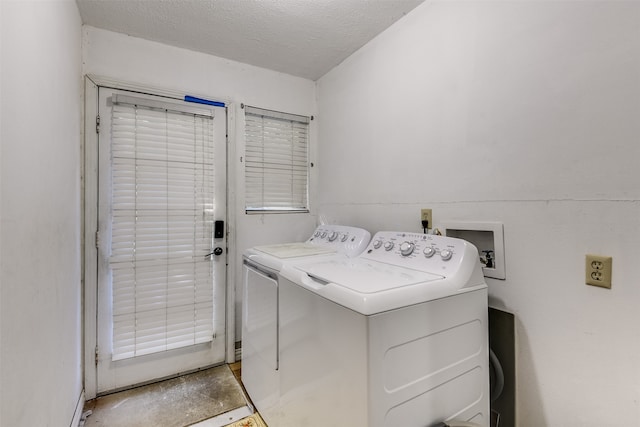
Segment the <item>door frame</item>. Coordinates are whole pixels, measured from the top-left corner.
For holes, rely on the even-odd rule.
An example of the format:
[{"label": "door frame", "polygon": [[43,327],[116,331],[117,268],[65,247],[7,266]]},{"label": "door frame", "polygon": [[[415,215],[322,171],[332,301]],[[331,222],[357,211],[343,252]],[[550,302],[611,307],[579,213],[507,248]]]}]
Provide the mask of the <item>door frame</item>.
[{"label": "door frame", "polygon": [[235,146],[235,105],[227,99],[186,91],[180,92],[107,78],[102,76],[86,75],[84,79],[84,93],[82,165],[82,253],[82,271],[83,293],[82,298],[83,356],[83,372],[85,396],[87,400],[95,398],[97,394],[97,379],[96,358],[97,336],[98,255],[96,246],[98,208],[98,138],[95,119],[98,115],[98,87],[123,90],[182,100],[187,93],[203,99],[215,99],[225,103],[226,107],[227,145],[226,191],[227,195],[226,218],[227,247],[226,251],[225,316],[225,359],[226,363],[235,362],[235,301],[236,223],[235,208],[236,200],[234,186],[235,168],[232,159],[236,157]]}]

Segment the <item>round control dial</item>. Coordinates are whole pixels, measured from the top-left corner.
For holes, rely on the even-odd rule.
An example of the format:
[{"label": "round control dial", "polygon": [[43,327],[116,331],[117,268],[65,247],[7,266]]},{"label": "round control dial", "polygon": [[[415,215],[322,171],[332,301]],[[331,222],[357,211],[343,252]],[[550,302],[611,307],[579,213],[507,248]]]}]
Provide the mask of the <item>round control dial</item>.
[{"label": "round control dial", "polygon": [[333,233],[332,231],[328,238],[329,241],[333,241],[336,240],[339,234],[338,232],[334,231]]},{"label": "round control dial", "polygon": [[342,235],[340,239],[341,242],[343,242],[347,241],[348,237],[349,236],[346,233],[342,234]]},{"label": "round control dial", "polygon": [[440,255],[442,259],[442,260],[446,261],[451,259],[453,254],[452,250],[444,249],[440,251]]},{"label": "round control dial", "polygon": [[373,246],[375,249],[379,249],[382,245],[383,242],[380,240],[375,240],[373,244]]},{"label": "round control dial", "polygon": [[424,256],[428,258],[432,257],[436,252],[436,250],[432,247],[426,247],[423,252]]},{"label": "round control dial", "polygon": [[392,250],[394,246],[394,243],[389,241],[390,242],[386,242],[384,245],[385,250],[388,251]]},{"label": "round control dial", "polygon": [[413,251],[415,247],[415,243],[404,241],[400,246],[400,251],[403,256],[409,256]]},{"label": "round control dial", "polygon": [[327,232],[325,231],[324,230],[321,234],[321,238],[325,238],[327,236]]}]

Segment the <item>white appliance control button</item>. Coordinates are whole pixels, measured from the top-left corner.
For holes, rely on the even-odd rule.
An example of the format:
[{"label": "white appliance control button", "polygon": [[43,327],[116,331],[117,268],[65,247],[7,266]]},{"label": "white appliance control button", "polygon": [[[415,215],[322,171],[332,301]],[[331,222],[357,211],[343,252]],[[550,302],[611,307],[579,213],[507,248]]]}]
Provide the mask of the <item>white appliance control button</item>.
[{"label": "white appliance control button", "polygon": [[342,243],[343,242],[347,241],[348,237],[348,234],[344,233],[344,235],[343,233],[340,239]]},{"label": "white appliance control button", "polygon": [[376,240],[375,242],[374,240],[373,246],[375,249],[379,249],[382,245],[382,241],[380,240]]},{"label": "white appliance control button", "polygon": [[450,259],[451,259],[452,255],[453,255],[452,251],[447,249],[444,249],[440,251],[440,255],[442,259],[442,260],[446,261]]},{"label": "white appliance control button", "polygon": [[384,245],[385,250],[388,251],[392,250],[394,246],[394,243],[392,242],[386,242]]},{"label": "white appliance control button", "polygon": [[325,238],[327,236],[327,232],[325,231],[323,231],[321,235],[321,238]]},{"label": "white appliance control button", "polygon": [[429,258],[433,256],[436,252],[436,250],[432,247],[426,247],[423,252],[425,256],[425,257]]},{"label": "white appliance control button", "polygon": [[329,241],[333,241],[337,239],[339,233],[335,231],[331,233],[328,238]]},{"label": "white appliance control button", "polygon": [[321,232],[320,231],[317,231],[314,233],[314,237],[316,237],[320,236]]},{"label": "white appliance control button", "polygon": [[400,251],[403,256],[409,256],[413,251],[415,247],[414,243],[404,241],[400,246]]}]

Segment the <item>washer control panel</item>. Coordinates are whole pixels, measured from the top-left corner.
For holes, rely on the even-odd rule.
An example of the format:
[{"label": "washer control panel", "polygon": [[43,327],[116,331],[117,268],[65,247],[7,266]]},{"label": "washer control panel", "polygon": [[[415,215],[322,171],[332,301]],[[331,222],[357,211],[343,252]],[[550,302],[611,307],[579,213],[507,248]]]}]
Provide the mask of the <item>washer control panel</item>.
[{"label": "washer control panel", "polygon": [[359,255],[369,244],[371,235],[368,231],[360,228],[340,225],[322,225],[318,226],[306,243],[314,244],[335,249],[338,253],[343,253],[350,257]]},{"label": "washer control panel", "polygon": [[463,256],[467,253],[468,246],[475,247],[464,240],[450,237],[417,233],[397,232],[388,232],[384,231],[376,233],[361,257],[381,262],[392,264],[423,271],[436,272],[450,271],[460,264]]}]

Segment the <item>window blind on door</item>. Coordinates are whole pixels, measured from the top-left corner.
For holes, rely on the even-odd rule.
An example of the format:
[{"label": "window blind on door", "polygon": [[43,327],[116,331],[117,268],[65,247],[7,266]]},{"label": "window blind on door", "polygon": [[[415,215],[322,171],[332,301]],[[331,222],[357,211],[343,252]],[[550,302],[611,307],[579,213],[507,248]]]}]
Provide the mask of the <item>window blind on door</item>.
[{"label": "window blind on door", "polygon": [[214,206],[213,121],[210,115],[159,107],[157,104],[114,98],[112,113],[112,192],[111,245],[110,268],[112,279],[113,344],[112,359],[119,360],[207,342],[213,338],[213,263],[205,256],[211,252]]},{"label": "window blind on door", "polygon": [[309,121],[308,117],[266,110],[254,107],[245,106],[245,208],[247,213],[282,212],[308,212],[308,157]]}]

